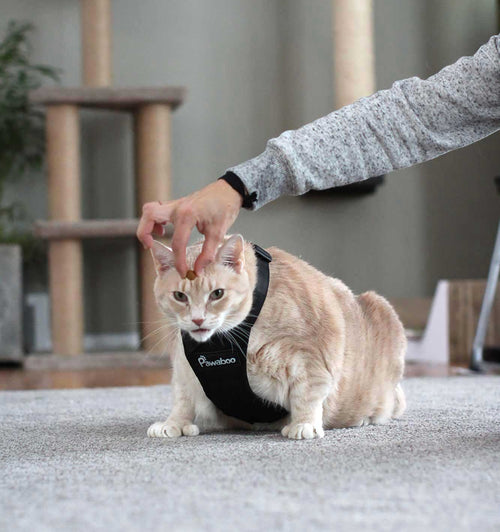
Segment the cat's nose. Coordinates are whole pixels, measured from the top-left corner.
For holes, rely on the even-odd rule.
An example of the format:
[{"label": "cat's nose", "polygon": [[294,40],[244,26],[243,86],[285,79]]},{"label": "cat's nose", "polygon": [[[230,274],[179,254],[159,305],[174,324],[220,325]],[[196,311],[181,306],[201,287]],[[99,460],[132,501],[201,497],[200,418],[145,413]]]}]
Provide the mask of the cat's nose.
[{"label": "cat's nose", "polygon": [[200,327],[204,321],[204,319],[192,319],[193,323],[194,323],[198,326]]}]

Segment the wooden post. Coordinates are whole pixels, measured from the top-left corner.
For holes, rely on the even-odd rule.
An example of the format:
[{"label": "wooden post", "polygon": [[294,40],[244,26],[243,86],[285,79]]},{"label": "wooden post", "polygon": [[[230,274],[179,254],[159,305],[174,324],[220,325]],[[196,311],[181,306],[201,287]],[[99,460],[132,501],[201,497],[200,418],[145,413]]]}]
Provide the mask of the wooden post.
[{"label": "wooden post", "polygon": [[349,104],[362,97],[372,94],[375,90],[374,57],[372,7],[372,0],[332,0],[333,24],[334,85],[335,93],[335,106],[339,108]]},{"label": "wooden post", "polygon": [[[170,106],[163,104],[147,104],[138,109],[135,116],[135,122],[137,201],[140,214],[143,203],[159,200],[164,201],[170,199],[171,170],[170,165]],[[165,347],[164,343],[160,341],[161,335],[150,334],[158,327],[161,314],[157,308],[153,293],[153,285],[156,274],[150,252],[141,248],[139,261],[140,265],[139,271],[141,286],[141,312],[143,347],[146,350],[164,351]]]},{"label": "wooden post", "polygon": [[[50,219],[62,221],[75,221],[80,219],[80,198],[79,133],[78,110],[74,105],[54,105],[47,108],[46,126],[47,134],[47,154]],[[52,335],[53,349],[55,353],[67,355],[77,355],[83,351],[83,305],[82,282],[82,259],[81,244],[79,240],[67,239],[49,242],[49,268],[52,311]]]},{"label": "wooden post", "polygon": [[111,9],[110,0],[81,0],[81,22],[82,56],[83,81],[85,85],[95,87],[111,85]]},{"label": "wooden post", "polygon": [[[486,285],[485,280],[451,280],[449,284],[449,362],[450,366],[469,366],[474,339]],[[493,304],[489,322],[487,326],[487,332],[485,345],[490,346],[500,345],[500,287],[496,292],[496,296]]]}]

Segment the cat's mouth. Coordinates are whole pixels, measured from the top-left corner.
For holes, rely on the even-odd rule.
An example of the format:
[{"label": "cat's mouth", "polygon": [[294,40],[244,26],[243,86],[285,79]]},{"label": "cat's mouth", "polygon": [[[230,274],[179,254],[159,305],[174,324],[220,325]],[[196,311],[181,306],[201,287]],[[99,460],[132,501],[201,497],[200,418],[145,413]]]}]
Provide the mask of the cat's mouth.
[{"label": "cat's mouth", "polygon": [[203,342],[208,340],[212,335],[214,331],[213,329],[202,328],[198,328],[190,331],[189,332],[192,338],[198,342]]}]

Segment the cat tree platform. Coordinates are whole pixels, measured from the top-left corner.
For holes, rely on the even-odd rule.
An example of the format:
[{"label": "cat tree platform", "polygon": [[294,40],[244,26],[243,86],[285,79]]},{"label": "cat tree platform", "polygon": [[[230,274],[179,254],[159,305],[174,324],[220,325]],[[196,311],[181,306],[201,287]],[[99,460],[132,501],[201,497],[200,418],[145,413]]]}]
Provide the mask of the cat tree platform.
[{"label": "cat tree platform", "polygon": [[[83,220],[75,222],[47,221],[37,221],[34,225],[34,234],[39,237],[47,240],[68,239],[111,238],[135,237],[139,219],[131,218],[132,219],[88,220]],[[169,239],[172,235],[172,231],[171,227],[166,227],[164,237]]]},{"label": "cat tree platform", "polygon": [[123,111],[133,112],[142,108],[147,105],[159,104],[168,106],[172,111],[184,102],[186,94],[186,88],[176,86],[166,86],[164,87],[148,87],[136,88],[114,87],[46,87],[35,90],[30,93],[30,101],[35,104],[52,105],[72,105],[84,108]]}]

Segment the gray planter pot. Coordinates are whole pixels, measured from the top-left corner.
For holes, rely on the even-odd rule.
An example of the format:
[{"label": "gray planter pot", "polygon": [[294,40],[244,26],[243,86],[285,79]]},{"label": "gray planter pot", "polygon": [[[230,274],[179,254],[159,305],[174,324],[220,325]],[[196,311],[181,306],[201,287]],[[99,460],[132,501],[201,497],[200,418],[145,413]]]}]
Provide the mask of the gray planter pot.
[{"label": "gray planter pot", "polygon": [[0,361],[21,361],[23,356],[22,341],[22,272],[21,249],[19,245],[4,245],[0,244]]}]

